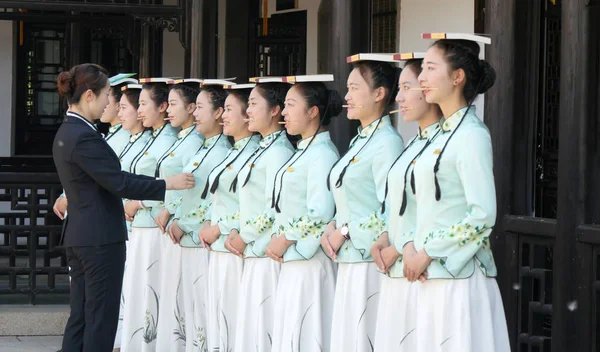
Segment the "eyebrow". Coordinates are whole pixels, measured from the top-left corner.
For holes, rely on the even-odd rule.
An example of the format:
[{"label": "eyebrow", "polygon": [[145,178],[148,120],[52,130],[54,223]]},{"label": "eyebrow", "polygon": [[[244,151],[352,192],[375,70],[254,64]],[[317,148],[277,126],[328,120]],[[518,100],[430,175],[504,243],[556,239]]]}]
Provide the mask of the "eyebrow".
[{"label": "eyebrow", "polygon": [[439,64],[431,61],[428,61],[424,63],[428,64],[437,65]]},{"label": "eyebrow", "polygon": [[358,83],[348,83],[347,86],[354,86],[352,85],[356,86],[360,86],[359,85]]},{"label": "eyebrow", "polygon": [[411,84],[413,82],[407,81],[403,81],[405,82],[401,82],[401,85]]},{"label": "eyebrow", "polygon": [[284,103],[287,102],[296,102],[296,100],[292,98],[290,98],[286,100],[285,99]]}]

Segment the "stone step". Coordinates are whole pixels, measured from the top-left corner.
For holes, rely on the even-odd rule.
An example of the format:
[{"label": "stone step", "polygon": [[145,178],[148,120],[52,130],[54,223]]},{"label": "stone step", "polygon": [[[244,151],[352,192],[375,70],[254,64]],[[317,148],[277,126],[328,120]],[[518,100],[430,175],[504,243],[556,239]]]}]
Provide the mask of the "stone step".
[{"label": "stone step", "polygon": [[5,352],[56,352],[61,348],[62,342],[62,336],[0,336],[0,351]]},{"label": "stone step", "polygon": [[0,336],[53,336],[62,335],[70,312],[69,305],[0,305]]}]

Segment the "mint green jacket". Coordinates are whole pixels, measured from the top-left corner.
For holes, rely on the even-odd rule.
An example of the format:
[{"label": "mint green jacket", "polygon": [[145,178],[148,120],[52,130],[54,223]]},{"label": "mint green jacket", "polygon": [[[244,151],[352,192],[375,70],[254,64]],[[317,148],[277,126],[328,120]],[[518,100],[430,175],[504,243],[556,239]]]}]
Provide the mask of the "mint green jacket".
[{"label": "mint green jacket", "polygon": [[[496,220],[496,199],[493,169],[493,159],[491,139],[488,129],[475,115],[475,110],[473,106],[465,116],[465,107],[456,112],[441,123],[442,134],[433,141],[417,161],[414,168],[416,192],[417,216],[414,244],[417,250],[424,249],[433,260],[428,268],[429,279],[444,278],[466,278],[471,276],[475,270],[481,270],[486,276],[495,277],[497,272],[491,250],[489,237]],[[436,189],[434,176],[438,177],[440,199],[436,199]],[[434,167],[440,155],[439,171],[434,175]]]},{"label": "mint green jacket", "polygon": [[[326,226],[333,218],[335,210],[333,195],[327,187],[327,178],[333,165],[339,158],[339,154],[328,132],[321,132],[314,136],[300,141],[293,157],[284,165],[276,176],[275,194],[277,206],[273,232],[280,236],[284,235],[286,239],[297,242],[286,250],[283,256],[285,262],[297,260],[310,260],[320,248],[320,238]],[[314,139],[310,145],[310,139]]]},{"label": "mint green jacket", "polygon": [[220,134],[205,140],[202,146],[183,169],[183,173],[193,173],[195,178],[195,187],[191,189],[183,191],[180,199],[175,199],[170,206],[176,208],[174,219],[178,219],[178,224],[184,233],[180,241],[180,246],[202,248],[202,245],[198,237],[199,232],[204,222],[210,219],[210,213],[211,197],[201,198],[209,173],[219,164],[224,160],[227,153],[231,146],[226,135]]},{"label": "mint green jacket", "polygon": [[239,221],[240,210],[239,195],[239,190],[243,182],[238,178],[235,191],[233,188],[233,183],[241,168],[245,165],[245,161],[250,157],[259,146],[260,135],[254,135],[237,141],[228,153],[224,161],[213,170],[209,176],[209,187],[215,186],[215,180],[220,173],[218,185],[211,197],[211,224],[219,226],[221,234],[217,240],[211,245],[211,249],[218,252],[229,252],[224,246],[226,238],[234,228],[240,230]]},{"label": "mint green jacket", "polygon": [[[241,170],[238,176],[240,204],[240,234],[247,246],[244,252],[244,257],[265,257],[265,251],[271,239],[273,232],[273,223],[275,219],[275,211],[271,206],[275,175],[294,153],[294,148],[288,139],[285,131],[278,131],[263,138],[259,143],[260,147]],[[248,182],[244,185],[246,178]]]},{"label": "mint green jacket", "polygon": [[115,152],[118,156],[122,152],[124,148],[128,143],[131,136],[130,131],[123,129],[121,124],[119,124],[110,127],[108,133],[105,138],[106,141],[109,145]]},{"label": "mint green jacket", "polygon": [[[335,218],[337,227],[348,226],[350,239],[341,246],[337,254],[337,263],[347,263],[373,262],[370,252],[370,248],[382,232],[386,222],[381,213],[381,205],[384,199],[387,173],[392,164],[400,154],[403,148],[402,138],[392,124],[388,115],[374,121],[363,129],[359,127],[357,136],[352,139],[349,150],[332,169],[329,179],[329,184],[335,200],[336,212]],[[346,169],[341,184],[337,184],[341,173]]]},{"label": "mint green jacket", "polygon": [[[131,165],[134,159],[142,150],[151,137],[153,133],[149,130],[144,130],[137,133],[129,138],[128,143],[124,146],[122,151],[118,155],[121,164],[121,168],[123,171],[132,172]],[[131,231],[131,222],[127,221],[126,220],[126,224],[128,231]],[[123,199],[123,203],[125,203],[127,199]]]},{"label": "mint green jacket", "polygon": [[[390,169],[387,178],[388,193],[386,200],[385,212],[386,226],[385,231],[387,231],[390,244],[394,246],[400,255],[397,261],[390,267],[388,276],[397,278],[404,277],[403,272],[403,249],[406,244],[414,240],[414,234],[416,227],[417,207],[415,194],[413,192],[410,181],[414,164],[412,160],[417,160],[421,151],[429,145],[439,134],[439,124],[436,123],[419,132],[419,134],[409,141],[406,148]],[[399,214],[403,210],[402,216]]]},{"label": "mint green jacket", "polygon": [[[158,160],[157,164],[158,170],[158,177],[165,178],[182,173],[183,168],[189,163],[189,161],[201,147],[204,141],[204,136],[198,133],[195,129],[195,124],[189,127],[180,131],[177,136],[177,140],[168,148]],[[168,190],[165,194],[165,199],[162,201],[144,201],[144,205],[153,208],[153,213],[157,215],[167,204],[167,209],[170,214],[174,214],[177,202],[175,201],[181,197],[181,191]]]},{"label": "mint green jacket", "polygon": [[[134,158],[131,163],[130,169],[132,173],[154,177],[159,158],[174,144],[177,139],[177,130],[169,124],[166,124],[152,132],[151,137],[141,150]],[[145,208],[139,209],[136,214],[132,223],[132,227],[149,228],[153,228],[157,227],[154,221],[154,217],[159,212],[153,211],[152,207],[148,206]]]}]

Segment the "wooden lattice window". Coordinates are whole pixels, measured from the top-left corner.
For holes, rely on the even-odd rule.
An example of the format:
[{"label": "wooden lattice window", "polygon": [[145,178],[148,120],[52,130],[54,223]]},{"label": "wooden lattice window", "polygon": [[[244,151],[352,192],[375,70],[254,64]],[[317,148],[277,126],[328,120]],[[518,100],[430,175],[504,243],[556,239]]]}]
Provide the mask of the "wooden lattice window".
[{"label": "wooden lattice window", "polygon": [[17,45],[17,82],[24,82],[17,86],[16,127],[15,150],[17,155],[49,155],[51,151],[51,145],[55,132],[62,121],[64,111],[59,99],[57,88],[57,78],[59,73],[65,69],[65,45],[66,39],[65,26],[60,24],[39,24],[25,23],[23,35],[23,45]]},{"label": "wooden lattice window", "polygon": [[387,53],[397,52],[397,27],[398,23],[397,14],[397,0],[372,0],[372,44],[371,46],[372,52]]}]

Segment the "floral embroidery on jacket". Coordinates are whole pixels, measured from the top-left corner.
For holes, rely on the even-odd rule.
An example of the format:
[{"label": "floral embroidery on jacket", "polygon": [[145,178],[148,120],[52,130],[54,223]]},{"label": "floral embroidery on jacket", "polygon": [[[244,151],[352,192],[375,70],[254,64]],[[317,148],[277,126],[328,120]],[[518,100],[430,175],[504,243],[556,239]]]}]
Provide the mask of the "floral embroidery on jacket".
[{"label": "floral embroidery on jacket", "polygon": [[272,228],[275,219],[273,216],[269,216],[269,214],[261,214],[254,218],[255,219],[250,219],[246,221],[246,225],[255,227],[256,230],[258,234],[260,234]]},{"label": "floral embroidery on jacket", "polygon": [[376,235],[373,238],[373,243],[377,240],[380,234],[385,231],[386,226],[386,222],[382,218],[378,216],[378,211],[371,214],[366,222],[359,224],[359,229],[366,231],[372,232]]},{"label": "floral embroidery on jacket", "polygon": [[302,239],[309,237],[320,238],[322,234],[327,223],[320,221],[315,221],[306,216],[301,217],[290,221],[289,226],[281,226],[280,229],[283,232],[291,231],[295,231],[299,233]]}]

